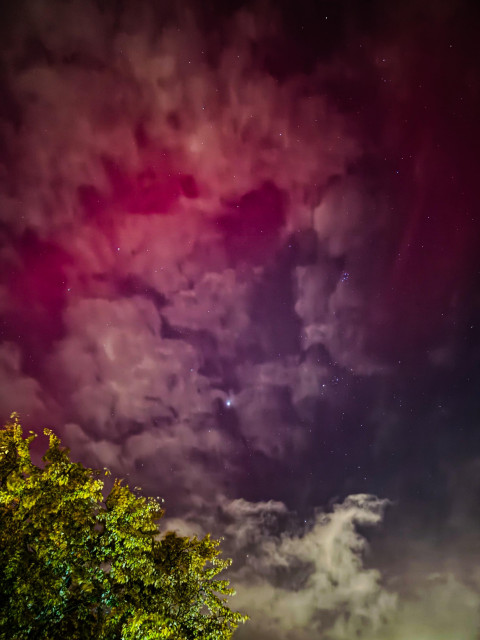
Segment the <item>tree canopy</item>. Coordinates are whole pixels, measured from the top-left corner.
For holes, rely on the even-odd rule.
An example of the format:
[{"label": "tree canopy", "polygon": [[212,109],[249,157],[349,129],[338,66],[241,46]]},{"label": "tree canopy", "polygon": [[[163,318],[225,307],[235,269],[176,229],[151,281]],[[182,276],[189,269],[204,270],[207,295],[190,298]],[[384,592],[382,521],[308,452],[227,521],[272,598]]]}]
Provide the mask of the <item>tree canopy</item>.
[{"label": "tree canopy", "polygon": [[117,480],[105,498],[103,477],[110,472],[92,470],[70,460],[70,454],[50,429],[43,431],[50,439],[41,467],[32,462],[29,445],[36,436],[32,431],[26,438],[15,413],[0,432],[0,638],[36,639],[154,640],[158,639],[177,640],[221,640],[230,638],[235,628],[245,617],[229,608],[226,596],[234,594],[227,581],[218,579],[218,574],[231,563],[219,558],[219,542],[207,536],[202,539],[182,537],[172,533],[160,533],[157,523],[164,513],[157,499],[137,495]]}]

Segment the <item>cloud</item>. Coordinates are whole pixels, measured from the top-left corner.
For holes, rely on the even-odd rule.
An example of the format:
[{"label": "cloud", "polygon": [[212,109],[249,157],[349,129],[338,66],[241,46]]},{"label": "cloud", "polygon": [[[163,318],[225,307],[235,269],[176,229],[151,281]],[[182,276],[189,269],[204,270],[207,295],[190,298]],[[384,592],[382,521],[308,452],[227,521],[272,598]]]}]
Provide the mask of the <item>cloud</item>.
[{"label": "cloud", "polygon": [[254,555],[248,562],[242,578],[245,586],[238,588],[238,601],[252,613],[259,626],[258,637],[308,638],[314,632],[333,638],[349,638],[375,631],[391,613],[395,603],[395,596],[382,589],[378,571],[363,568],[361,557],[367,543],[355,530],[356,525],[372,525],[379,522],[385,503],[370,496],[359,495],[347,498],[345,502],[336,506],[332,514],[319,514],[303,535],[281,536],[275,540],[265,540],[256,545]]},{"label": "cloud", "polygon": [[[196,433],[214,433],[229,457],[227,464],[236,467],[247,446],[263,460],[285,461],[291,452],[301,454],[329,418],[325,406],[341,402],[329,383],[342,375],[372,376],[388,369],[376,329],[389,325],[381,292],[387,287],[392,257],[385,257],[408,226],[396,208],[398,191],[388,194],[394,172],[392,161],[371,159],[382,145],[395,146],[387,131],[400,106],[383,114],[399,95],[408,101],[408,65],[403,68],[396,39],[382,58],[375,37],[360,43],[355,35],[306,63],[301,53],[280,73],[278,61],[291,26],[276,11],[225,11],[211,24],[196,4],[163,10],[153,3],[100,9],[96,2],[26,2],[22,6],[22,20],[14,18],[3,48],[6,101],[14,107],[2,111],[1,131],[6,142],[2,163],[2,239],[0,304],[5,317],[3,337],[20,353],[9,375],[11,388],[36,387],[26,397],[55,398],[57,425],[75,424],[93,439],[116,443],[144,433],[146,443],[178,427],[178,434],[192,433],[192,450],[207,454]],[[365,122],[377,116],[379,136],[377,140]],[[9,412],[10,400],[3,395],[0,410]],[[227,393],[235,402],[224,412]],[[390,81],[378,86],[378,74]]]},{"label": "cloud", "polygon": [[0,405],[3,419],[7,418],[13,412],[20,412],[29,425],[33,419],[44,419],[48,414],[48,409],[53,410],[52,404],[47,408],[48,398],[45,397],[39,384],[35,379],[22,373],[22,355],[17,345],[10,342],[4,342],[0,347]]},{"label": "cloud", "polygon": [[226,269],[221,272],[208,272],[198,278],[193,287],[181,290],[166,307],[163,314],[170,324],[186,334],[186,340],[190,339],[187,331],[208,333],[215,340],[216,354],[217,359],[226,358],[231,359],[235,357],[240,335],[246,331],[250,323],[247,311],[247,296],[249,289],[249,283],[241,278],[233,269]]},{"label": "cloud", "polygon": [[115,473],[141,475],[143,485],[149,488],[161,486],[167,494],[176,487],[175,494],[185,496],[194,491],[202,492],[206,484],[210,488],[220,481],[216,474],[206,475],[209,459],[227,458],[232,453],[231,437],[217,428],[214,416],[214,399],[209,381],[201,372],[203,353],[184,340],[161,337],[162,321],[153,301],[135,297],[125,299],[82,299],[74,301],[65,313],[66,336],[56,344],[48,362],[48,373],[57,392],[59,403],[63,397],[63,411],[70,423],[65,426],[65,442],[79,454],[87,456],[91,464],[112,466]]},{"label": "cloud", "polygon": [[113,439],[119,435],[113,432],[116,417],[128,424],[142,424],[154,418],[168,422],[206,410],[208,402],[205,391],[208,382],[198,372],[201,364],[198,353],[184,341],[161,338],[161,322],[154,304],[149,300],[134,297],[121,300],[83,299],[73,303],[66,311],[64,318],[67,328],[67,336],[57,343],[49,361],[50,374],[60,393],[68,400],[73,417],[86,425],[92,435],[110,435]]},{"label": "cloud", "polygon": [[465,640],[475,640],[478,636],[478,630],[480,622],[479,606],[480,598],[477,585],[469,584],[451,573],[433,574],[417,579],[417,583],[411,593],[403,599],[397,613],[385,628],[381,637],[387,640],[401,640],[414,637],[424,640],[447,640],[453,637]]},{"label": "cloud", "polygon": [[[452,282],[465,272],[474,227],[459,231],[456,184],[476,164],[451,132],[473,107],[474,86],[458,68],[475,76],[474,55],[462,60],[459,14],[430,6],[414,24],[431,27],[424,52],[411,44],[409,8],[373,6],[379,23],[357,33],[355,5],[332,4],[328,28],[306,23],[300,5],[284,17],[269,9],[231,11],[224,6],[213,19],[202,3],[166,7],[154,2],[26,1],[4,30],[0,134],[4,142],[0,160],[0,310],[2,314],[0,356],[0,414],[20,411],[22,421],[55,426],[78,460],[107,467],[153,493],[175,498],[169,509],[181,518],[190,508],[200,527],[224,535],[237,563],[238,607],[250,610],[253,622],[239,633],[267,639],[349,638],[475,637],[478,583],[457,571],[419,580],[395,596],[363,559],[369,547],[357,527],[380,524],[385,502],[365,495],[351,496],[329,514],[319,513],[300,530],[283,494],[317,496],[320,477],[326,499],[357,481],[346,461],[360,456],[362,480],[398,489],[431,470],[398,471],[390,456],[409,447],[416,402],[409,403],[401,375],[389,401],[392,362],[421,358],[417,343],[433,345],[428,358],[443,375],[456,365],[456,331],[445,325],[448,338],[438,339],[434,318],[458,318]],[[452,484],[453,519],[469,524],[478,467],[474,462]],[[446,48],[438,57],[440,73],[431,73],[429,54]],[[286,501],[254,502],[267,494]],[[444,552],[462,559],[462,550],[448,548]],[[466,195],[462,211],[474,210]]]},{"label": "cloud", "polygon": [[[2,214],[10,249],[3,255],[5,271],[17,274],[7,281],[3,306],[10,325],[23,324],[22,346],[31,344],[37,364],[35,373],[41,394],[54,396],[63,410],[65,423],[76,423],[93,437],[117,440],[151,421],[191,420],[191,414],[210,414],[210,429],[217,428],[213,401],[244,384],[244,374],[259,357],[267,367],[281,344],[295,350],[297,324],[291,267],[277,264],[278,255],[293,234],[298,234],[297,252],[303,252],[299,231],[311,225],[311,209],[332,177],[341,175],[360,150],[342,115],[330,105],[327,96],[312,85],[319,72],[289,74],[280,82],[264,65],[270,47],[282,34],[281,18],[240,11],[225,18],[225,39],[221,41],[198,26],[194,9],[168,12],[161,18],[147,2],[134,16],[130,9],[100,11],[95,3],[24,3],[25,20],[12,23],[13,35],[5,47],[8,92],[19,118],[1,121],[7,142]],[[240,431],[258,430],[273,400],[286,392],[279,383],[259,393],[242,390],[234,411],[252,410],[239,417]],[[260,451],[277,456],[289,446],[285,428],[276,445],[268,447],[269,436],[255,439]],[[307,390],[308,375],[303,375],[301,397],[314,392],[318,384]],[[292,282],[287,295],[282,292],[286,278]]]},{"label": "cloud", "polygon": [[[212,43],[196,26],[192,14],[158,24],[148,7],[130,22],[127,13],[117,18],[117,30],[112,29],[113,12],[100,12],[94,3],[40,3],[26,3],[24,23],[16,23],[15,45],[5,54],[10,65],[9,90],[19,105],[23,125],[20,136],[11,139],[13,160],[8,173],[16,188],[5,202],[5,217],[17,233],[28,226],[43,234],[77,223],[94,208],[166,213],[181,209],[183,202],[195,200],[203,216],[216,216],[226,200],[232,200],[269,180],[288,193],[293,205],[304,203],[306,190],[313,184],[322,185],[333,175],[343,172],[349,159],[357,154],[356,142],[344,132],[344,119],[328,107],[325,97],[307,89],[310,81],[300,74],[279,83],[255,61],[254,49],[280,27],[265,24],[260,17],[241,11],[225,25],[230,36],[227,44],[214,56]],[[15,216],[21,198],[22,216]]]},{"label": "cloud", "polygon": [[[376,570],[365,568],[363,558],[368,548],[366,540],[356,527],[375,526],[381,522],[387,502],[365,494],[348,496],[342,503],[335,505],[331,513],[318,512],[311,521],[300,528],[295,514],[289,512],[283,503],[274,501],[254,503],[241,499],[230,501],[223,499],[217,507],[214,522],[204,518],[203,525],[206,529],[220,527],[225,538],[225,547],[235,560],[231,576],[236,588],[235,606],[250,613],[251,621],[238,632],[239,637],[252,637],[260,639],[281,638],[294,638],[300,640],[314,636],[347,640],[353,637],[370,637],[396,614],[396,595],[382,586],[380,573]],[[178,520],[167,521],[167,526],[193,532],[189,519],[183,523]]]},{"label": "cloud", "polygon": [[[381,526],[388,501],[364,494],[350,495],[327,512],[320,510],[311,518],[299,524],[299,516],[280,501],[252,502],[243,499],[229,500],[219,495],[207,508],[202,503],[182,518],[166,518],[163,527],[188,535],[202,535],[206,531],[222,532],[224,554],[235,559],[229,576],[236,588],[235,607],[250,614],[250,621],[237,631],[239,638],[305,640],[313,636],[333,640],[349,640],[353,637],[377,640],[403,640],[414,637],[424,640],[457,638],[475,640],[480,622],[478,580],[478,571],[472,566],[461,570],[462,562],[455,568],[431,572],[432,558],[424,563],[421,544],[404,556],[401,570],[394,574],[386,568],[384,573],[375,568],[375,548],[371,548],[365,536],[368,528]],[[442,553],[451,565],[455,553],[451,550]],[[442,563],[433,558],[433,564],[441,567]],[[431,550],[432,542],[427,541],[427,548]]]}]

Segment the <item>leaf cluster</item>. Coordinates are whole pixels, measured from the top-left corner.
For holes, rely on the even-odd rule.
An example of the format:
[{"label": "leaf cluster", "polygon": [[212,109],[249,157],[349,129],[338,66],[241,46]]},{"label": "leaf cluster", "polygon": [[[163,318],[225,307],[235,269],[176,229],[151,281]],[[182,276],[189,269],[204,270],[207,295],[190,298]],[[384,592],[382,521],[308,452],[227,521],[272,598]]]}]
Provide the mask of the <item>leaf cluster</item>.
[{"label": "leaf cluster", "polygon": [[246,618],[228,607],[227,596],[234,594],[227,581],[218,579],[218,575],[230,562],[219,558],[219,542],[207,536],[202,539],[181,537],[173,533],[159,534],[158,522],[164,513],[157,500],[136,495],[118,479],[104,499],[102,474],[70,460],[69,451],[50,430],[44,430],[50,441],[41,466],[33,465],[29,447],[36,434],[25,437],[16,414],[0,431],[0,611],[0,638],[51,640],[69,638],[105,640],[188,640],[192,639],[219,640],[230,638],[236,626]]}]

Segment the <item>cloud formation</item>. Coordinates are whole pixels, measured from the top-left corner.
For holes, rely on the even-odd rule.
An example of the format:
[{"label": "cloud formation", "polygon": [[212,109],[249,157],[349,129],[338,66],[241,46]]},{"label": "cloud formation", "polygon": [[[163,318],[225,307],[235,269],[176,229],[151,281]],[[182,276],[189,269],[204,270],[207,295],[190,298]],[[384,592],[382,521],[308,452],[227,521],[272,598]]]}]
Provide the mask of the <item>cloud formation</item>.
[{"label": "cloud formation", "polygon": [[[313,636],[330,640],[348,640],[353,637],[380,640],[402,640],[413,637],[429,639],[458,637],[464,640],[474,640],[477,636],[480,615],[479,611],[478,572],[471,570],[465,573],[449,571],[429,572],[427,564],[419,570],[419,562],[397,575],[371,568],[371,547],[366,538],[368,530],[381,526],[389,502],[366,494],[355,494],[332,506],[330,511],[318,510],[313,517],[300,523],[298,514],[289,511],[284,503],[276,501],[254,503],[241,499],[231,501],[221,497],[213,509],[206,509],[204,504],[182,519],[168,518],[164,525],[185,535],[201,535],[206,531],[222,531],[225,551],[235,559],[229,575],[236,587],[236,605],[249,613],[251,621],[237,631],[239,638],[302,640]],[[417,559],[422,551],[417,548]]]},{"label": "cloud formation", "polygon": [[[379,629],[395,608],[395,595],[383,590],[378,571],[363,567],[362,555],[366,547],[366,540],[356,532],[356,525],[374,525],[380,521],[386,502],[367,495],[349,496],[342,504],[335,505],[333,513],[317,515],[304,532],[298,535],[261,536],[259,522],[267,518],[272,507],[265,503],[261,519],[258,514],[258,504],[254,507],[238,502],[232,504],[227,512],[242,521],[247,520],[247,526],[257,531],[258,538],[248,549],[246,564],[237,580],[239,584],[238,599],[256,622],[256,638],[306,638],[315,635],[332,638],[367,637]],[[236,522],[242,536],[243,527]],[[250,529],[250,538],[254,535]]]},{"label": "cloud formation", "polygon": [[[472,303],[465,293],[474,255],[475,158],[462,142],[470,111],[475,115],[476,70],[467,53],[469,44],[461,7],[371,4],[372,17],[362,3],[330,3],[324,17],[301,2],[295,7],[211,8],[200,3],[160,6],[157,2],[24,1],[4,14],[0,114],[0,417],[19,411],[26,426],[53,424],[79,460],[108,467],[152,493],[166,495],[179,518],[191,509],[197,521],[225,536],[238,563],[239,601],[252,611],[257,638],[303,639],[316,633],[327,638],[393,638],[451,635],[470,638],[476,625],[477,581],[456,568],[436,572],[429,565],[416,585],[384,587],[379,569],[366,568],[364,526],[381,523],[385,502],[370,494],[407,498],[398,508],[413,522],[421,477],[434,477],[432,493],[441,502],[441,478],[453,476],[454,461],[438,466],[432,455],[452,449],[440,396],[453,385],[448,372],[475,362],[458,336]],[[340,494],[332,513],[317,513],[300,532],[292,514],[329,501]],[[446,503],[454,515],[474,499],[457,500],[464,489],[453,488]],[[437,604],[452,599],[459,616],[445,621]],[[440,547],[464,564],[463,553],[443,542]],[[432,389],[428,407],[417,381]]]},{"label": "cloud formation", "polygon": [[[33,363],[32,382],[45,397],[53,396],[61,410],[56,420],[77,424],[89,437],[114,443],[143,428],[155,441],[166,425],[194,423],[229,446],[218,424],[218,409],[231,388],[238,396],[233,407],[239,431],[262,455],[282,455],[291,442],[301,443],[300,432],[290,438],[287,426],[273,441],[267,425],[284,421],[273,406],[280,401],[294,423],[297,404],[317,393],[326,370],[300,361],[302,348],[322,343],[329,350],[331,338],[329,301],[342,274],[311,225],[311,212],[330,180],[345,173],[348,163],[359,154],[358,141],[347,131],[346,120],[314,85],[319,72],[289,74],[280,82],[260,64],[254,51],[267,50],[281,32],[280,20],[241,11],[225,19],[226,40],[201,30],[194,20],[194,9],[161,18],[148,3],[133,17],[129,9],[100,11],[95,3],[59,5],[26,2],[24,22],[13,21],[12,37],[5,46],[8,94],[17,114],[1,121],[7,145],[2,203],[5,244],[2,254],[4,269],[14,275],[5,282],[3,300],[7,323],[6,335]],[[312,317],[306,310],[312,296],[325,298],[325,318]],[[304,317],[309,316],[304,337],[296,337]],[[306,371],[297,382],[295,367]],[[286,376],[275,373],[278,361]],[[261,387],[252,381],[260,374]],[[322,252],[322,267],[315,259]]]}]

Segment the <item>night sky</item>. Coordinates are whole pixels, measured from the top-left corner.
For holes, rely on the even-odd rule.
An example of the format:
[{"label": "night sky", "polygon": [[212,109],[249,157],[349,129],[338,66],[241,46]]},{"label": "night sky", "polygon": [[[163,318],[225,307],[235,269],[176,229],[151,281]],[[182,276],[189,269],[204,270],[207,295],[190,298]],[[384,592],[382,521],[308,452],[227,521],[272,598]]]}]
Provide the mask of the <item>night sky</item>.
[{"label": "night sky", "polygon": [[230,576],[238,591],[232,606],[250,614],[252,620],[235,635],[241,640],[478,640],[480,631],[480,11],[475,1],[304,0],[273,2],[188,2],[19,0],[4,3],[0,22],[0,419],[18,410],[24,428],[52,427],[84,465],[103,467],[165,501],[167,526],[183,532],[224,536],[224,549],[235,561]]}]

